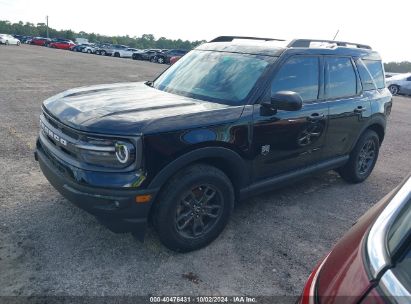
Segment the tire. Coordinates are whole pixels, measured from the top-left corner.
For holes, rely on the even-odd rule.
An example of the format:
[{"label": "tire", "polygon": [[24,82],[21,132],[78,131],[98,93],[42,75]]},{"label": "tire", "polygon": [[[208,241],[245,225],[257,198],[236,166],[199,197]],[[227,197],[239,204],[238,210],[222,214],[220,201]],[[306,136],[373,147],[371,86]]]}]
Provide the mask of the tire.
[{"label": "tire", "polygon": [[21,42],[19,40],[17,43],[17,46],[20,46],[21,44]]},{"label": "tire", "polygon": [[388,88],[392,95],[396,95],[398,94],[400,89],[399,90],[399,86],[395,85],[390,85]]},{"label": "tire", "polygon": [[379,137],[375,131],[371,130],[366,130],[361,136],[350,155],[349,161],[342,167],[337,170],[341,177],[348,182],[353,183],[359,183],[365,181],[371,173],[373,169],[378,158],[380,143]]},{"label": "tire", "polygon": [[159,64],[163,64],[164,62],[164,58],[163,57],[159,57],[157,60],[157,61]]},{"label": "tire", "polygon": [[199,249],[211,243],[222,231],[225,227],[233,210],[234,202],[234,191],[231,183],[227,176],[217,168],[208,165],[198,164],[187,167],[172,177],[161,192],[153,213],[153,222],[162,243],[167,247],[172,250],[180,252],[187,252]]},{"label": "tire", "polygon": [[9,43],[6,39],[5,44],[5,45],[9,45]]},{"label": "tire", "polygon": [[114,55],[114,57],[120,57],[120,54],[117,52],[115,52]]},{"label": "tire", "polygon": [[87,49],[87,53],[90,54],[93,52],[89,49],[88,51]]},{"label": "tire", "polygon": [[155,63],[156,61],[156,57],[154,56],[150,58],[150,62]]},{"label": "tire", "polygon": [[106,51],[102,50],[101,52],[100,50],[100,54],[103,56],[107,55],[106,54]]}]

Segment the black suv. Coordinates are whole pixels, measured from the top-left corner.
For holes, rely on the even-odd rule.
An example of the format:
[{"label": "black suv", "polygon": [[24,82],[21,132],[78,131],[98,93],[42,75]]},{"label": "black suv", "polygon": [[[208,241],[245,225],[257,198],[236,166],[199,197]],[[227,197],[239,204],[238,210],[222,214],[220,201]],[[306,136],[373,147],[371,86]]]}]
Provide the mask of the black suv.
[{"label": "black suv", "polygon": [[223,36],[197,47],[153,81],[92,86],[69,90],[43,101],[40,123],[41,128],[35,154],[43,172],[50,182],[62,195],[93,214],[114,231],[131,231],[142,238],[149,218],[154,225],[162,242],[169,248],[180,251],[190,251],[206,245],[216,238],[225,227],[236,202],[263,191],[270,190],[316,172],[336,169],[347,182],[357,183],[364,181],[370,174],[377,160],[379,148],[384,138],[386,123],[392,104],[392,96],[386,88],[382,63],[378,54],[365,45],[333,41],[295,40],[289,43],[274,39]]},{"label": "black suv", "polygon": [[171,57],[177,56],[180,57],[184,56],[187,52],[186,50],[172,49],[174,50],[169,50],[165,52],[161,53],[158,53],[155,57],[155,61],[161,64],[165,63],[167,64],[171,63],[170,62]]}]

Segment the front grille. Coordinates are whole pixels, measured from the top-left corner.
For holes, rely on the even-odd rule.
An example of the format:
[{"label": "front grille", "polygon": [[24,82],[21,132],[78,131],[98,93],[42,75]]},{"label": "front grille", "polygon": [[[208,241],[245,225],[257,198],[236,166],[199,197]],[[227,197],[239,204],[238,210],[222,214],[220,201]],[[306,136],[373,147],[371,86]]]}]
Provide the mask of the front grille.
[{"label": "front grille", "polygon": [[44,146],[48,149],[50,153],[54,154],[60,157],[65,156],[64,158],[69,161],[71,160],[76,161],[79,159],[79,153],[78,149],[76,145],[82,137],[73,130],[59,122],[43,111],[42,115],[40,117],[40,124],[41,128],[40,133],[40,138]]}]

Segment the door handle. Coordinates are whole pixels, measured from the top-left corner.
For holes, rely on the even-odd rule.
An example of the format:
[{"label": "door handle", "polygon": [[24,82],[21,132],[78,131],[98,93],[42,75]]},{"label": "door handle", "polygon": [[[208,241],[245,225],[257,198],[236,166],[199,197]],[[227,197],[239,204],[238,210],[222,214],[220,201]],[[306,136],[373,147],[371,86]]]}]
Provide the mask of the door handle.
[{"label": "door handle", "polygon": [[367,109],[361,106],[358,106],[358,107],[354,109],[354,113],[359,114],[367,110]]},{"label": "door handle", "polygon": [[325,119],[325,115],[322,113],[312,113],[311,115],[307,117],[307,119],[308,121],[313,122],[319,121]]}]

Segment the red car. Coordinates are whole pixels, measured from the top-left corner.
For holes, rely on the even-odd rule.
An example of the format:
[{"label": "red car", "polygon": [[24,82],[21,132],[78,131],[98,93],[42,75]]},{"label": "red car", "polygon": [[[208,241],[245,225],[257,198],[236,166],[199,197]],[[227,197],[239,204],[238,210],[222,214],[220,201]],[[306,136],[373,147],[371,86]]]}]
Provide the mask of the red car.
[{"label": "red car", "polygon": [[39,37],[36,37],[32,39],[31,42],[32,45],[45,46],[45,44],[51,39]]},{"label": "red car", "polygon": [[73,42],[69,41],[59,41],[57,42],[53,42],[49,44],[49,47],[53,48],[69,50],[71,48],[75,46],[75,44]]},{"label": "red car", "polygon": [[181,56],[174,56],[170,58],[170,65],[172,65],[176,62],[181,58],[183,57]]},{"label": "red car", "polygon": [[377,303],[411,303],[411,174],[404,182],[385,197],[365,214],[358,221],[350,230],[336,245],[333,249],[315,268],[309,277],[299,301],[300,304],[317,303],[325,304],[334,303],[342,303],[346,304],[357,303],[366,304]]}]

